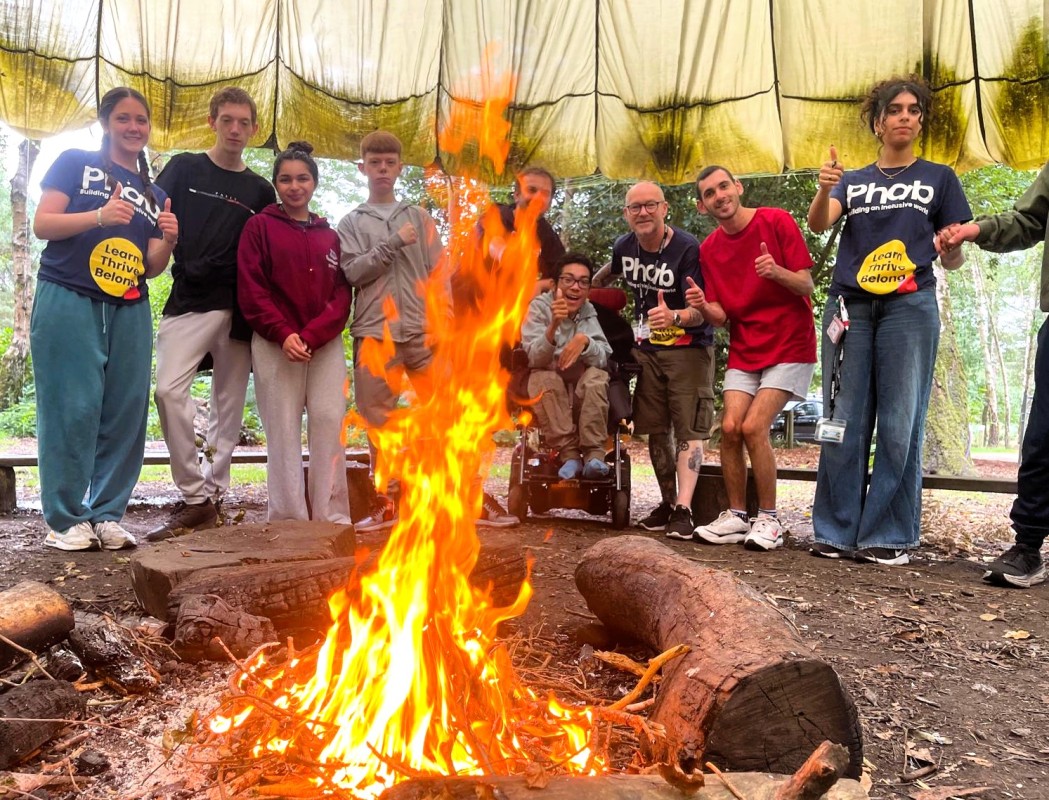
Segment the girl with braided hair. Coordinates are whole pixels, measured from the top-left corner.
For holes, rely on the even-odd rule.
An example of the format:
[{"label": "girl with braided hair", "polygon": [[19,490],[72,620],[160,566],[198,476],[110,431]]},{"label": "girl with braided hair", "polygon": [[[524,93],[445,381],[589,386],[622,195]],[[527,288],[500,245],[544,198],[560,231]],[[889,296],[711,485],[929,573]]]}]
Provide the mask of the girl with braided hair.
[{"label": "girl with braided hair", "polygon": [[41,500],[48,531],[45,545],[67,551],[97,548],[118,549],[135,545],[135,539],[120,524],[141,467],[144,449],[152,359],[152,325],[146,280],[164,271],[178,238],[178,224],[165,194],[151,183],[145,151],[151,128],[150,107],[141,93],[123,86],[108,91],[99,102],[99,119],[104,132],[101,149],[95,152],[73,149],[61,153],[42,180],[42,196],[34,218],[34,235],[48,242],[40,258],[39,280],[33,305],[30,338],[36,394]]}]

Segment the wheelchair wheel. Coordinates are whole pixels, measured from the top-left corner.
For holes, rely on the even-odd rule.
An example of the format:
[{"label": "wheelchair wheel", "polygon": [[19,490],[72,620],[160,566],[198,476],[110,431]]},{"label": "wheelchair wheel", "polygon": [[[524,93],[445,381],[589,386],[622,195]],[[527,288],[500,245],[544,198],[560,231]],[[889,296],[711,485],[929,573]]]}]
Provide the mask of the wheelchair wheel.
[{"label": "wheelchair wheel", "polygon": [[612,499],[612,517],[611,524],[613,529],[621,530],[629,526],[630,518],[630,491],[621,489],[614,492]]},{"label": "wheelchair wheel", "polygon": [[510,486],[508,497],[508,510],[511,515],[515,516],[522,522],[526,521],[528,506],[528,496],[527,489],[523,486],[518,484]]},{"label": "wheelchair wheel", "polygon": [[532,485],[528,500],[528,503],[533,512],[540,514],[545,514],[551,508],[550,494],[547,486],[542,486]]}]

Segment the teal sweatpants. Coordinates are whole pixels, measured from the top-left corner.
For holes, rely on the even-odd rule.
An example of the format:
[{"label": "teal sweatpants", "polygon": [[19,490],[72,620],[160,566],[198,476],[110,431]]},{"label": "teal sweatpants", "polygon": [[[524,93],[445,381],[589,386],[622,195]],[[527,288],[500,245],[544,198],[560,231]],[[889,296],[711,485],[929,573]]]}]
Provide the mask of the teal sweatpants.
[{"label": "teal sweatpants", "polygon": [[120,521],[142,468],[151,377],[152,325],[149,301],[120,306],[95,300],[48,281],[39,281],[32,310],[30,341],[36,394],[38,451],[43,515],[50,528],[62,533],[78,522]]}]

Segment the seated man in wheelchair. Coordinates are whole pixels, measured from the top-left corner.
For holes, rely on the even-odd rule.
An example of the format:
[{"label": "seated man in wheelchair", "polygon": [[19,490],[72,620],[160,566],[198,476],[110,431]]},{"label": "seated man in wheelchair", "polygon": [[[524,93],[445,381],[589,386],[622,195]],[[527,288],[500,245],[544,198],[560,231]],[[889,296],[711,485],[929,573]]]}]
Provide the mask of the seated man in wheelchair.
[{"label": "seated man in wheelchair", "polygon": [[594,267],[587,255],[567,253],[557,261],[555,291],[542,293],[531,302],[521,333],[522,345],[529,361],[528,394],[537,399],[533,409],[547,444],[558,450],[562,462],[557,475],[563,480],[577,479],[598,480],[608,476],[611,468],[605,461],[605,448],[608,429],[608,393],[609,375],[606,370],[611,348],[599,323],[597,313],[588,298]]}]

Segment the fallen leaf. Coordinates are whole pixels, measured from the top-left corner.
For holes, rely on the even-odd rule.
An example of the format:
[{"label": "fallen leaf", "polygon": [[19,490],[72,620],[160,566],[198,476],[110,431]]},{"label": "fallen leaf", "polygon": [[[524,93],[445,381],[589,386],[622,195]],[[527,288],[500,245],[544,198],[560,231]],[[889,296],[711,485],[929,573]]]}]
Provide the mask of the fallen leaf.
[{"label": "fallen leaf", "polygon": [[963,760],[966,760],[976,765],[987,768],[993,767],[994,765],[991,761],[971,754],[962,755]]},{"label": "fallen leaf", "polygon": [[914,732],[914,736],[938,745],[950,745],[954,742],[949,738],[937,732],[930,732],[919,730]]},{"label": "fallen leaf", "polygon": [[1031,635],[1028,631],[1021,629],[1011,631],[1007,631],[1004,635],[1004,638],[1019,640],[1027,639],[1031,637]]},{"label": "fallen leaf", "polygon": [[550,775],[542,765],[531,761],[526,767],[524,775],[526,786],[530,789],[545,789],[550,780]]},{"label": "fallen leaf", "polygon": [[979,619],[986,621],[992,621],[998,619],[997,615],[989,613],[985,613],[980,615]]}]

